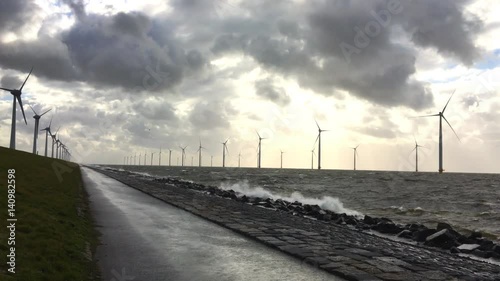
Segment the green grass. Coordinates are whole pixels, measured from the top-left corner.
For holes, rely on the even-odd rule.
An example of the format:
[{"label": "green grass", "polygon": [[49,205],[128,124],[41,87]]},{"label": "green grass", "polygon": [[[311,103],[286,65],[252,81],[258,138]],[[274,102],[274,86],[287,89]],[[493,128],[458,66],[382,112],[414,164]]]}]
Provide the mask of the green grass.
[{"label": "green grass", "polygon": [[[74,281],[79,280],[98,280],[98,276],[95,263],[91,259],[90,253],[97,243],[97,236],[88,209],[88,203],[86,194],[83,188],[80,170],[75,164],[0,147],[0,280],[45,280],[49,281],[62,280]],[[7,228],[7,195],[8,169],[15,169],[16,187],[16,199],[15,214],[17,219],[16,226],[16,274],[8,273],[7,257],[10,246],[7,244],[9,232]]]}]

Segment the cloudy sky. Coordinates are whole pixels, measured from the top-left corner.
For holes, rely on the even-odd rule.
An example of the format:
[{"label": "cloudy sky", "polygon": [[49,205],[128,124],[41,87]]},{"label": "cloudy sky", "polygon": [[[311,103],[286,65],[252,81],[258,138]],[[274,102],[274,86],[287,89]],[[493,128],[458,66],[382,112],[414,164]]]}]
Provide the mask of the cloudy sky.
[{"label": "cloudy sky", "polygon": [[[359,145],[358,168],[378,170],[414,170],[414,136],[423,147],[419,152],[421,170],[437,171],[438,118],[413,118],[441,111],[451,94],[456,91],[444,114],[461,139],[444,123],[443,132],[445,170],[460,172],[498,172],[500,168],[500,94],[500,5],[494,0],[373,0],[277,0],[273,1],[205,0],[95,0],[1,0],[0,5],[0,83],[2,87],[19,87],[30,68],[34,66],[33,74],[24,89],[23,97],[28,125],[17,115],[17,148],[30,152],[32,148],[34,121],[29,104],[39,111],[53,108],[40,122],[43,129],[53,116],[52,131],[60,127],[60,139],[70,147],[77,161],[85,163],[122,163],[125,156],[155,152],[156,163],[159,148],[172,149],[172,162],[176,164],[180,146],[188,146],[186,163],[190,164],[201,140],[204,147],[204,165],[209,165],[211,154],[215,165],[221,165],[222,141],[229,139],[229,166],[235,166],[240,152],[243,166],[255,166],[258,140],[256,130],[264,137],[262,166],[278,167],[282,149],[285,167],[310,168],[312,150],[317,134],[315,119],[326,132],[322,135],[322,166],[326,169],[353,169],[353,146]],[[0,98],[0,145],[8,147],[10,136],[12,96],[5,91]],[[42,153],[46,136],[40,134],[38,150]]]}]

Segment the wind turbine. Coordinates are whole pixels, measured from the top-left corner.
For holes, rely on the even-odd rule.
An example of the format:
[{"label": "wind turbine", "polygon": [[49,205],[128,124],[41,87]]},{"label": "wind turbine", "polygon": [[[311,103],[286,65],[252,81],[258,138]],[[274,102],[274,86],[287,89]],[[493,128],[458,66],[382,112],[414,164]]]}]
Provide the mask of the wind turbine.
[{"label": "wind turbine", "polygon": [[147,164],[147,151],[145,151],[144,158],[144,166],[148,165]]},{"label": "wind turbine", "polygon": [[283,166],[283,153],[285,153],[281,150],[280,149],[281,154],[279,155],[281,156],[280,159],[280,167],[282,170]]},{"label": "wind turbine", "polygon": [[139,160],[138,165],[140,166],[141,165],[141,161],[142,153],[140,153],[139,156]]},{"label": "wind turbine", "polygon": [[420,147],[424,147],[420,145],[419,146],[416,140],[415,138],[415,146],[413,150],[411,152],[415,151],[416,152],[416,156],[415,163],[416,161],[415,167],[415,171],[418,172],[418,148]]},{"label": "wind turbine", "polygon": [[169,149],[169,166],[171,166],[171,157],[172,151],[173,150]]},{"label": "wind turbine", "polygon": [[259,139],[258,148],[258,168],[261,168],[261,141],[266,138],[262,138],[258,132],[256,131],[257,134]]},{"label": "wind turbine", "polygon": [[185,148],[186,150],[187,146],[183,147],[179,146],[180,147],[182,151],[181,158],[181,166],[184,166],[185,152]]},{"label": "wind turbine", "polygon": [[52,135],[51,133],[52,143],[51,157],[54,158],[54,146],[56,143],[57,139],[56,139],[58,131],[59,131],[60,127],[56,130],[56,133]]},{"label": "wind turbine", "polygon": [[311,162],[311,169],[314,169],[313,165],[314,161],[314,157],[315,153],[314,154],[314,150],[315,149],[311,150],[312,155]]},{"label": "wind turbine", "polygon": [[199,167],[203,166],[202,165],[202,149],[204,149],[204,147],[202,147],[201,140],[200,138],[200,142],[199,147],[197,151],[199,154]]},{"label": "wind turbine", "polygon": [[136,159],[137,153],[135,153],[134,156],[134,165],[136,165]]},{"label": "wind turbine", "polygon": [[47,157],[48,140],[48,135],[50,134],[52,118],[51,119],[48,126],[45,128],[39,131],[46,131],[45,148],[45,152],[44,156]]},{"label": "wind turbine", "polygon": [[16,127],[16,98],[19,105],[20,106],[24,119],[26,125],[28,124],[27,123],[24,111],[21,97],[22,93],[22,90],[30,75],[32,73],[33,67],[32,67],[27,77],[21,86],[19,90],[15,89],[0,88],[2,90],[10,92],[13,96],[13,104],[12,117],[11,132],[10,147],[11,149],[15,149]]},{"label": "wind turbine", "polygon": [[194,160],[194,156],[192,156],[191,161],[191,166],[194,166],[193,162]]},{"label": "wind turbine", "polygon": [[460,141],[460,139],[451,125],[446,118],[445,119],[444,113],[448,105],[456,90],[455,90],[450,97],[448,101],[441,112],[431,115],[419,116],[422,117],[430,117],[439,116],[439,169],[439,173],[443,173],[444,169],[443,168],[443,149],[442,130],[442,120],[444,119],[451,129],[459,141]]},{"label": "wind turbine", "polygon": [[352,148],[353,149],[354,159],[354,170],[356,170],[356,157],[358,153],[357,154],[357,149],[359,146],[358,144],[357,146]]},{"label": "wind turbine", "polygon": [[51,108],[40,115],[39,116],[30,104],[31,111],[32,110],[35,115],[33,117],[35,120],[34,134],[33,149],[33,154],[36,154],[37,146],[37,142],[39,130],[39,121],[41,117],[51,110]]},{"label": "wind turbine", "polygon": [[317,121],[315,119],[315,122],[318,128],[318,135],[316,140],[318,143],[318,170],[322,169],[321,168],[321,133],[329,130],[322,130],[319,125]]},{"label": "wind turbine", "polygon": [[161,166],[161,156],[162,150],[161,152],[161,147],[160,145],[159,158],[159,166]]},{"label": "wind turbine", "polygon": [[225,162],[226,150],[228,154],[229,152],[227,147],[227,143],[229,139],[230,138],[226,139],[226,141],[222,143],[223,145],[223,152],[222,156],[223,154],[222,163],[222,167],[225,167]]},{"label": "wind turbine", "polygon": [[241,151],[238,155],[238,168],[240,168],[241,156]]},{"label": "wind turbine", "polygon": [[152,152],[151,155],[151,167],[153,164],[153,160],[154,152]]},{"label": "wind turbine", "polygon": [[211,167],[213,167],[213,155],[211,155]]}]

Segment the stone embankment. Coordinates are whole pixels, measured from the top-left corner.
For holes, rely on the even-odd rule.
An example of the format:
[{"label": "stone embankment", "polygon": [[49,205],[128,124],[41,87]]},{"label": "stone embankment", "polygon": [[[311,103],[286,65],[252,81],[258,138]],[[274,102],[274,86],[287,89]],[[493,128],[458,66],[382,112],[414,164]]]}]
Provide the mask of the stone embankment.
[{"label": "stone embankment", "polygon": [[[275,248],[298,258],[307,263],[349,280],[500,280],[500,266],[470,259],[453,253],[480,251],[484,253],[496,253],[498,246],[488,242],[477,233],[467,236],[459,234],[446,224],[441,224],[435,229],[430,229],[422,225],[399,225],[386,218],[374,218],[366,216],[362,219],[321,209],[315,205],[305,205],[297,202],[240,196],[233,191],[165,178],[155,179],[112,169],[98,169],[103,173],[152,196]],[[395,241],[369,234],[363,231],[370,229],[418,241],[417,245]]]}]

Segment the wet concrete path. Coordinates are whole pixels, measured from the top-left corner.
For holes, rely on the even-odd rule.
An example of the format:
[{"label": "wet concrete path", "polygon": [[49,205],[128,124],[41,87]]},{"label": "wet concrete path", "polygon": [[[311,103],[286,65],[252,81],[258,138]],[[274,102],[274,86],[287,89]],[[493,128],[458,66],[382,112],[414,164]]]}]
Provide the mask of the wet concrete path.
[{"label": "wet concrete path", "polygon": [[91,211],[97,225],[97,229],[101,234],[100,238],[101,244],[97,249],[96,255],[103,279],[120,281],[125,280],[203,280],[343,280],[291,257],[215,224],[207,221],[145,194],[88,168],[82,168],[84,183],[89,196]]}]

